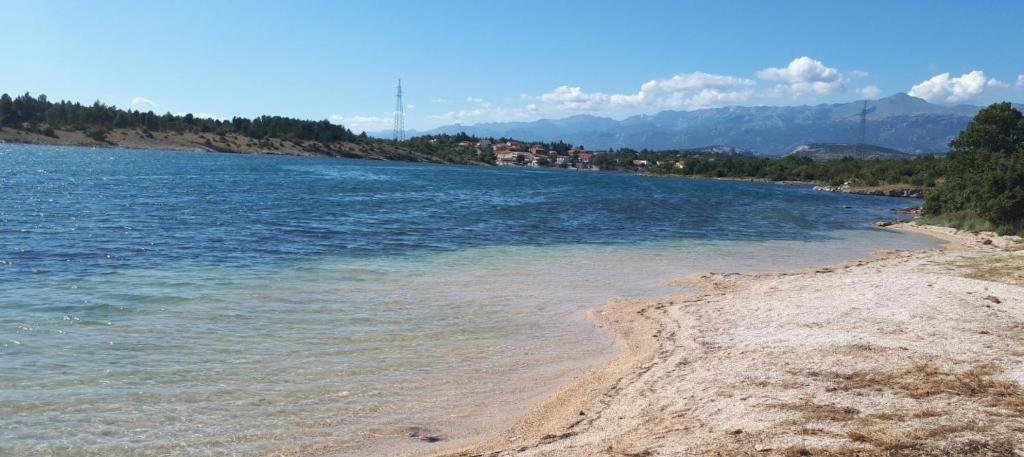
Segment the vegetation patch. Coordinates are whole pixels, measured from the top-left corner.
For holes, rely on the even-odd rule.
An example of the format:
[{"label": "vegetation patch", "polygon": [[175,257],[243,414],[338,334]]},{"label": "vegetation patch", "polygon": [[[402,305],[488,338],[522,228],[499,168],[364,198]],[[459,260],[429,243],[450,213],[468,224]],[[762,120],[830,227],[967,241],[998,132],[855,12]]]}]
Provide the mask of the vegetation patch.
[{"label": "vegetation patch", "polygon": [[[769,405],[773,408],[799,413],[797,419],[779,423],[783,431],[800,436],[804,444],[771,450],[767,455],[795,456],[872,457],[895,457],[969,456],[977,457],[1013,456],[1024,426],[1024,391],[1017,382],[996,377],[1003,371],[995,364],[977,364],[964,370],[945,369],[934,363],[920,363],[901,369],[882,371],[861,371],[845,374],[815,372],[804,375],[827,380],[831,385],[826,391],[835,394],[851,394],[860,397],[876,392],[892,393],[912,401],[908,409],[874,411],[865,411],[835,403],[817,403],[807,400],[795,403]],[[763,448],[759,453],[735,452],[731,455],[766,455]],[[830,426],[819,426],[826,421]],[[730,451],[742,451],[734,447]]]},{"label": "vegetation patch", "polygon": [[952,150],[948,157],[942,185],[928,192],[924,208],[924,214],[947,217],[949,222],[961,225],[978,225],[978,218],[989,223],[999,233],[1024,233],[1024,115],[1009,103],[997,103],[981,110],[958,137],[950,143]]},{"label": "vegetation patch", "polygon": [[998,439],[967,439],[950,443],[931,443],[923,441],[910,441],[880,442],[882,447],[874,446],[870,447],[844,446],[836,448],[825,448],[802,446],[795,446],[784,449],[778,454],[787,457],[815,456],[826,457],[948,457],[952,456],[969,457],[1007,457],[1014,456],[1014,444],[1009,438]]},{"label": "vegetation patch", "polygon": [[1003,255],[1001,256],[988,256],[966,260],[955,264],[955,266],[966,269],[965,277],[989,281],[1000,282],[1017,285],[1024,286],[1024,257],[1011,255]]},{"label": "vegetation patch", "polygon": [[932,363],[922,363],[903,370],[857,372],[840,377],[839,382],[832,390],[842,391],[863,390],[889,390],[914,399],[922,399],[942,395],[947,395],[972,399],[986,406],[1006,409],[1024,414],[1024,391],[1016,381],[993,378],[1003,370],[995,364],[979,364],[965,371],[959,372],[944,370]]},{"label": "vegetation patch", "polygon": [[968,211],[955,211],[953,212],[938,214],[933,214],[922,216],[919,221],[926,224],[936,225],[950,227],[960,230],[973,232],[988,231],[996,231],[998,227],[996,227],[993,223],[974,212]]},{"label": "vegetation patch", "polygon": [[852,420],[858,417],[861,412],[855,408],[839,406],[832,404],[822,404],[816,403],[808,399],[801,402],[795,403],[776,404],[770,406],[777,409],[800,413],[802,422],[824,421],[843,422]]}]

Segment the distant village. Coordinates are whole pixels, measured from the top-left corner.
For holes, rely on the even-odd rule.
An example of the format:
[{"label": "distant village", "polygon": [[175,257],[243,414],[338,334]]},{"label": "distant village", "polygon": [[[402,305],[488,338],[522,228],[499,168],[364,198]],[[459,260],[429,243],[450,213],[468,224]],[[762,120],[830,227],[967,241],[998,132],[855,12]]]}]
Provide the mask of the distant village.
[{"label": "distant village", "polygon": [[[493,154],[495,165],[502,166],[568,168],[583,170],[599,170],[593,160],[595,155],[604,151],[587,151],[583,146],[575,146],[563,151],[557,151],[539,143],[527,144],[515,140],[503,141],[494,141],[487,139],[482,139],[475,142],[471,141],[462,141],[457,144],[457,148],[465,150],[475,148],[478,155]],[[632,165],[637,168],[643,168],[648,166],[648,160],[633,160]],[[670,164],[675,168],[684,168],[685,164],[681,161]]]},{"label": "distant village", "polygon": [[493,154],[495,158],[495,164],[501,166],[549,167],[564,168],[574,168],[584,170],[594,170],[593,162],[594,152],[586,151],[582,146],[576,146],[564,151],[555,151],[544,145],[535,143],[528,146],[522,142],[511,140],[502,142],[484,139],[475,142],[469,141],[462,141],[457,144],[457,148],[475,148],[478,154]]}]

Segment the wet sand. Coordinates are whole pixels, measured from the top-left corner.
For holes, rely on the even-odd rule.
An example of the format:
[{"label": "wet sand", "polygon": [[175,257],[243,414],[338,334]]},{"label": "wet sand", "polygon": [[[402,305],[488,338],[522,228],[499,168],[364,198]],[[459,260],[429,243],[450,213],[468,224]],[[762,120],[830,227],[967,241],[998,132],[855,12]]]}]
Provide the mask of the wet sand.
[{"label": "wet sand", "polygon": [[708,273],[673,281],[693,291],[651,300],[619,300],[593,311],[594,321],[613,335],[622,349],[617,357],[582,376],[533,408],[517,426],[482,442],[444,455],[644,456],[885,455],[1013,455],[1024,448],[1024,245],[1019,239],[911,224],[898,224],[888,229],[928,234],[947,241],[943,247],[924,251],[885,251],[871,258],[813,270],[756,274]]}]

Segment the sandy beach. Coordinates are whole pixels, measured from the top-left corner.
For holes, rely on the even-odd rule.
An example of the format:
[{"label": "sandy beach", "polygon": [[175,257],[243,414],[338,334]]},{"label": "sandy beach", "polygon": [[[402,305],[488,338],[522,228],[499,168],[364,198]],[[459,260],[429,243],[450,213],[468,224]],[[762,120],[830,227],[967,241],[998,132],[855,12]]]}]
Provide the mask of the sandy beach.
[{"label": "sandy beach", "polygon": [[874,258],[808,271],[754,274],[708,273],[674,281],[688,292],[653,300],[618,300],[594,311],[595,322],[616,336],[622,352],[614,359],[580,377],[537,406],[515,428],[479,444],[448,455],[639,456],[671,455],[756,456],[927,456],[936,455],[1010,456],[1024,453],[1024,246],[1018,238],[902,223],[887,229],[930,234],[946,242],[933,250],[878,252]]}]

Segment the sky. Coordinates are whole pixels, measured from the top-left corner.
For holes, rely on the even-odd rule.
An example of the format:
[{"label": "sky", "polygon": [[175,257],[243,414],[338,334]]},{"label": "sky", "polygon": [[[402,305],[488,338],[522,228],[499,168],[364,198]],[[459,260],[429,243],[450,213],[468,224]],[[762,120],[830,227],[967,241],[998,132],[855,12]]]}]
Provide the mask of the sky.
[{"label": "sky", "polygon": [[794,105],[843,102],[904,92],[941,104],[984,104],[1002,100],[1024,102],[1024,36],[1020,31],[1023,1],[784,1],[448,1],[186,1],[0,1],[0,92],[46,94],[51,100],[96,101],[127,108],[222,118],[268,114],[333,121],[359,131],[390,131],[395,109],[395,85],[402,78],[407,128],[423,130],[446,124],[531,120],[585,114],[618,118],[667,110],[689,110],[734,105]]}]

